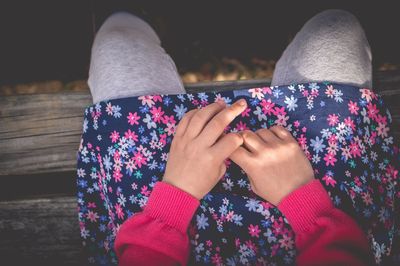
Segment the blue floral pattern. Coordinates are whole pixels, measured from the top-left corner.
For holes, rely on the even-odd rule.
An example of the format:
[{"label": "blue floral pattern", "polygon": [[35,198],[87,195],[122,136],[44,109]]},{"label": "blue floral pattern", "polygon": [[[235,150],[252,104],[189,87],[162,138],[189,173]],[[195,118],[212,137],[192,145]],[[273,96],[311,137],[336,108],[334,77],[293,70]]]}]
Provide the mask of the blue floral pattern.
[{"label": "blue floral pattern", "polygon": [[[83,244],[88,254],[89,262],[104,265],[116,264],[117,260],[113,248],[115,236],[122,223],[144,207],[155,183],[162,179],[168,158],[169,148],[178,123],[185,113],[194,108],[201,108],[221,98],[229,105],[239,98],[245,98],[249,107],[226,128],[225,132],[234,132],[247,129],[254,130],[279,125],[286,127],[296,139],[313,166],[316,178],[320,179],[336,206],[355,218],[368,237],[377,264],[400,263],[399,241],[399,211],[400,195],[398,182],[400,154],[390,130],[392,119],[381,97],[369,89],[340,84],[324,83],[303,83],[284,86],[249,88],[219,92],[207,92],[170,95],[149,95],[105,101],[85,109],[82,137],[78,153],[77,177],[79,222]],[[294,264],[296,255],[294,234],[288,222],[276,207],[260,198],[252,192],[246,174],[238,165],[226,159],[227,171],[218,184],[201,201],[188,229],[191,247],[191,264],[228,265],[259,265]]]}]

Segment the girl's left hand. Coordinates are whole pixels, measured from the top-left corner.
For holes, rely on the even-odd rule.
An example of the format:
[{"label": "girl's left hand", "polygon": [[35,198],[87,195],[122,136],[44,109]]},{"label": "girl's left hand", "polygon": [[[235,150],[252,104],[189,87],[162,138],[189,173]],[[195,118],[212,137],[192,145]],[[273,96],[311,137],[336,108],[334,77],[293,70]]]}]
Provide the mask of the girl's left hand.
[{"label": "girl's left hand", "polygon": [[234,119],[237,116],[246,109],[247,105],[245,99],[240,99],[229,107],[226,107],[223,101],[211,104],[201,109],[192,110],[185,114],[177,127],[175,136],[172,142],[169,154],[165,174],[162,181],[175,186],[199,199],[203,198],[216,184],[226,171],[224,160],[228,158],[237,148],[243,144],[243,139],[240,134],[233,133],[224,134],[224,130]]}]

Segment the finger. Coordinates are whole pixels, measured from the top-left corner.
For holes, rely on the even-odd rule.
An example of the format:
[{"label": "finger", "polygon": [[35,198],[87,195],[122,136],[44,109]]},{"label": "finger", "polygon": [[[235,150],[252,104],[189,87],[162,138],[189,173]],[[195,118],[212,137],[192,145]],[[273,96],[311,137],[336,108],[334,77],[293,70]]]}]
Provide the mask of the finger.
[{"label": "finger", "polygon": [[250,163],[253,158],[253,155],[243,147],[240,147],[230,154],[229,158],[239,166],[246,172],[246,169],[248,169]]},{"label": "finger", "polygon": [[278,137],[282,140],[284,140],[293,139],[293,138],[290,132],[284,128],[285,127],[274,125],[276,126],[271,127],[270,130],[271,131]]},{"label": "finger", "polygon": [[185,132],[190,121],[192,117],[199,109],[193,109],[185,114],[182,118],[177,126],[175,134],[175,136],[180,136],[184,135]]},{"label": "finger", "polygon": [[264,148],[265,144],[265,142],[255,133],[249,130],[244,130],[246,131],[241,132],[244,142],[243,146],[253,153],[256,153],[260,151]]},{"label": "finger", "polygon": [[210,152],[215,155],[215,157],[219,160],[224,160],[230,156],[232,152],[233,152],[239,147],[243,144],[243,139],[241,135],[236,133],[229,133],[225,135],[210,148]]},{"label": "finger", "polygon": [[239,115],[246,109],[247,105],[245,99],[240,99],[230,106],[222,110],[212,118],[210,122],[206,125],[202,131],[199,136],[199,140],[210,145],[214,144],[218,138],[223,132],[226,127],[235,119],[235,117]]},{"label": "finger", "polygon": [[209,121],[219,112],[225,108],[225,103],[220,101],[220,102],[213,103],[201,109],[193,116],[188,125],[185,135],[190,138],[194,138],[200,134],[200,133],[208,122]]},{"label": "finger", "polygon": [[279,141],[281,141],[282,140],[271,131],[269,129],[263,128],[258,130],[255,133],[264,140],[267,144],[269,143],[273,143]]}]

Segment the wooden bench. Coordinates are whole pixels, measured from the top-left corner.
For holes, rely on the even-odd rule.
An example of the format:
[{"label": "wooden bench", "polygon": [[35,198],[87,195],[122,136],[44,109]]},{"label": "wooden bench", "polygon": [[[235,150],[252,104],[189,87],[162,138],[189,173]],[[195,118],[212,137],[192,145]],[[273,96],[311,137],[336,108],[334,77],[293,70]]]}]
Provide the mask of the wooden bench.
[{"label": "wooden bench", "polygon": [[[75,195],[76,191],[75,184],[76,153],[79,145],[84,108],[91,104],[91,97],[88,91],[83,92],[69,92],[25,95],[0,96],[0,256],[3,265],[10,265],[4,261],[13,261],[14,266],[18,264],[41,265],[85,265],[82,257],[80,235],[77,217]],[[394,123],[392,129],[396,138],[400,140],[400,71],[375,72],[374,87],[384,98],[391,112]],[[202,91],[223,90],[268,85],[271,80],[249,80],[247,81],[218,82],[189,85],[185,86],[189,93]]]}]

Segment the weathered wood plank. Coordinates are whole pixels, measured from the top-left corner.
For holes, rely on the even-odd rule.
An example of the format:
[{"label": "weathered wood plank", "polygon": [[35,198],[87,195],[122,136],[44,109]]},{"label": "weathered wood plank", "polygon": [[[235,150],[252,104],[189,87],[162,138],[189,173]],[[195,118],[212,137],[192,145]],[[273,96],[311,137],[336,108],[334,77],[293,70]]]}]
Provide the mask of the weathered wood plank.
[{"label": "weathered wood plank", "polygon": [[78,221],[76,197],[57,196],[59,197],[51,197],[26,200],[17,200],[0,202],[0,251],[1,265],[84,265],[83,258]]},{"label": "weathered wood plank", "polygon": [[[64,92],[62,93],[7,96],[0,98],[0,176],[57,172],[74,171],[76,162],[76,154],[81,133],[83,114],[84,108],[92,103],[89,92]],[[392,112],[393,118],[399,126],[400,122],[400,71],[388,72],[377,72],[375,82],[377,91],[384,96],[387,103]],[[189,93],[201,91],[217,91],[257,86],[268,85],[271,80],[246,80],[242,81],[234,81],[190,84],[185,86]],[[396,125],[394,135],[399,139],[400,129]]]}]

